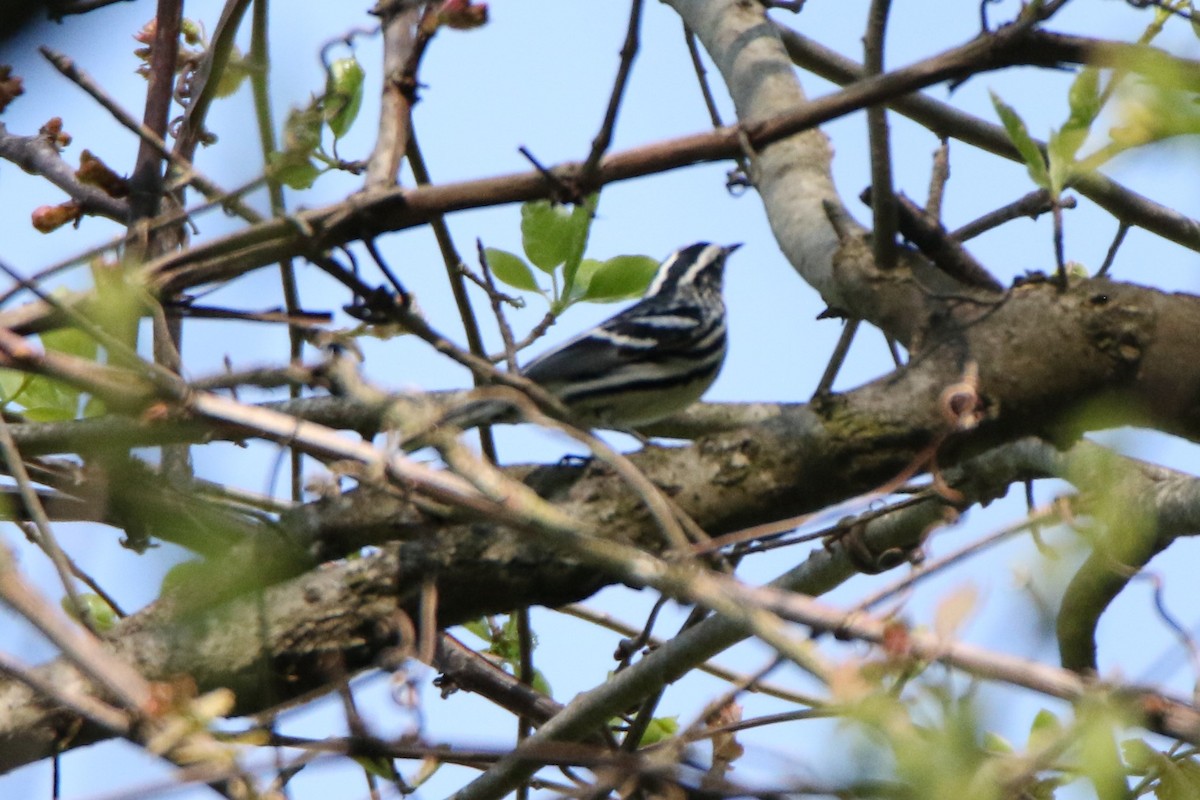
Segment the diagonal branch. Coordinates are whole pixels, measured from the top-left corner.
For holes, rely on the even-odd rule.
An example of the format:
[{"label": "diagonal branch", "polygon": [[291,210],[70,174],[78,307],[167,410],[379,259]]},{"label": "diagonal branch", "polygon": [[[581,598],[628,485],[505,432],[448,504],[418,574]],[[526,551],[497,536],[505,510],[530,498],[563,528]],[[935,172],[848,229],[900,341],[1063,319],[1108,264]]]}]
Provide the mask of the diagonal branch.
[{"label": "diagonal branch", "polygon": [[[1200,250],[1200,222],[1152,200],[1099,173],[1079,177],[1073,187],[1125,223],[1138,226],[1192,250]],[[941,136],[950,136],[1005,158],[1022,163],[1022,158],[1001,126],[981,120],[950,105],[919,94],[889,99],[888,105]],[[866,74],[862,66],[813,40],[789,29],[777,26],[790,57],[796,64],[840,85],[847,85],[863,79]],[[1045,148],[1045,142],[1039,142],[1039,147]]]}]

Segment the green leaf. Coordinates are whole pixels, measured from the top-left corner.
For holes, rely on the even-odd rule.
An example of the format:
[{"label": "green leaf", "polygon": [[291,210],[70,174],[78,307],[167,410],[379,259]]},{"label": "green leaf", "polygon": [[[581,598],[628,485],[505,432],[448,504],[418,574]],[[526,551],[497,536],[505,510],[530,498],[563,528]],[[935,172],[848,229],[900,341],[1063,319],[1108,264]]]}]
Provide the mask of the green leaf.
[{"label": "green leaf", "polygon": [[216,84],[215,96],[221,98],[227,97],[235,93],[240,86],[251,73],[253,69],[235,45],[232,50],[228,61]]},{"label": "green leaf", "polygon": [[982,744],[983,749],[991,753],[1006,754],[1011,754],[1015,752],[1015,749],[1009,741],[1002,736],[992,731],[986,731],[983,736]]},{"label": "green leaf", "polygon": [[1065,126],[1081,128],[1085,130],[1089,128],[1096,118],[1101,108],[1101,101],[1099,87],[1099,71],[1091,66],[1081,70],[1072,83],[1068,93],[1070,116]]},{"label": "green leaf", "polygon": [[543,672],[535,668],[533,676],[530,685],[533,689],[549,697],[554,696],[551,687]]},{"label": "green leaf", "polygon": [[[111,630],[115,626],[117,618],[114,609],[99,595],[92,593],[84,593],[76,596],[98,631],[102,632]],[[68,615],[74,619],[79,620],[79,610],[71,601],[69,596],[64,595],[60,601],[61,606]]]},{"label": "green leaf", "polygon": [[[497,656],[507,663],[515,668],[520,662],[520,638],[518,628],[517,615],[509,615],[500,631],[491,640],[488,652]],[[536,647],[536,636],[531,646]]]},{"label": "green leaf", "polygon": [[0,397],[6,404],[19,399],[25,390],[32,377],[30,374],[10,369],[0,369]]},{"label": "green leaf", "polygon": [[160,596],[166,596],[177,595],[186,591],[188,587],[197,583],[204,571],[204,562],[200,559],[190,559],[178,563],[173,566],[164,574],[160,586]]},{"label": "green leaf", "polygon": [[1080,707],[1077,718],[1079,733],[1076,739],[1079,755],[1079,772],[1091,782],[1099,800],[1127,800],[1128,790],[1124,765],[1121,760],[1114,731],[1129,724],[1114,708],[1099,702],[1090,702]]},{"label": "green leaf", "polygon": [[1074,156],[1088,134],[1086,130],[1065,127],[1052,133],[1047,144],[1048,171],[1052,196],[1058,196],[1075,175],[1076,162]]},{"label": "green leaf", "polygon": [[493,275],[502,282],[518,289],[529,291],[541,291],[528,264],[518,256],[510,252],[494,248],[485,248],[485,256],[489,267]]},{"label": "green leaf", "polygon": [[24,408],[24,415],[32,421],[39,422],[66,421],[75,419],[78,415],[80,392],[72,387],[44,376],[30,375],[19,393],[14,399]]},{"label": "green leaf", "polygon": [[396,775],[394,767],[390,759],[382,757],[352,756],[353,760],[368,773],[382,780],[390,782],[395,780]]},{"label": "green leaf", "polygon": [[483,641],[491,641],[491,632],[486,620],[483,618],[463,623],[462,627]]},{"label": "green leaf", "polygon": [[521,221],[522,243],[525,254],[533,265],[545,272],[550,273],[566,262],[571,252],[576,221],[572,209],[543,200],[524,203],[521,208]]},{"label": "green leaf", "polygon": [[1063,735],[1063,727],[1061,722],[1051,711],[1041,708],[1035,716],[1030,729],[1027,745],[1030,749],[1049,746]]},{"label": "green leaf", "polygon": [[85,403],[81,416],[84,418],[93,418],[103,416],[109,412],[103,400],[93,395],[89,395]]},{"label": "green leaf", "polygon": [[68,410],[60,406],[40,406],[25,409],[23,416],[31,422],[65,422],[74,420],[76,415],[73,409]]},{"label": "green leaf", "polygon": [[1178,767],[1168,759],[1164,759],[1164,763],[1159,766],[1159,781],[1155,793],[1159,800],[1193,800],[1197,797],[1196,789]]},{"label": "green leaf", "polygon": [[587,284],[582,294],[583,299],[601,302],[617,301],[641,296],[653,279],[659,265],[655,259],[646,256],[624,255],[617,256],[599,264],[588,277]]},{"label": "green leaf", "polygon": [[335,138],[342,138],[354,122],[360,110],[363,98],[364,70],[355,57],[347,57],[334,60],[328,67],[325,97],[323,103],[324,118]]},{"label": "green leaf", "polygon": [[1185,781],[1189,797],[1195,798],[1200,795],[1200,765],[1194,757],[1174,762],[1183,781]]},{"label": "green leaf", "polygon": [[268,159],[270,176],[276,180],[293,189],[306,189],[312,186],[316,179],[320,174],[321,170],[305,156],[284,152],[276,152],[270,154]]},{"label": "green leaf", "polygon": [[[136,270],[128,270],[116,264],[97,260],[90,263],[90,271],[95,288],[97,301],[93,307],[92,318],[95,323],[131,351],[136,352],[140,321],[145,308],[144,301],[147,296],[142,278]],[[114,348],[114,352],[110,352],[110,358],[122,359],[119,349]]]},{"label": "green leaf", "polygon": [[586,198],[583,204],[575,207],[572,213],[573,224],[571,246],[563,268],[563,281],[562,296],[568,298],[572,295],[576,275],[582,260],[586,247],[591,225],[598,203],[599,195],[594,193]]},{"label": "green leaf", "polygon": [[95,339],[78,328],[64,327],[40,334],[41,341],[46,350],[74,356],[89,360],[95,360],[98,352],[98,346]]},{"label": "green leaf", "polygon": [[1120,745],[1123,759],[1128,766],[1130,773],[1134,775],[1144,775],[1156,768],[1163,758],[1162,754],[1153,748],[1142,739],[1133,738],[1122,741]]},{"label": "green leaf", "polygon": [[679,729],[678,716],[656,717],[652,719],[638,745],[640,747],[652,745],[665,740],[675,735]]},{"label": "green leaf", "polygon": [[598,195],[592,194],[584,202],[570,209],[544,200],[534,201],[523,204],[521,227],[524,250],[532,265],[550,274],[560,266],[564,267],[564,295],[582,258],[592,220],[598,201]]},{"label": "green leaf", "polygon": [[584,299],[592,277],[605,263],[596,259],[584,258],[577,269],[571,295],[568,299],[568,304]]},{"label": "green leaf", "polygon": [[1051,186],[1046,162],[1039,148],[1030,135],[1024,122],[1014,109],[1003,102],[995,92],[990,92],[994,107],[1009,137],[1025,162],[1030,176],[1036,185],[1049,190]]},{"label": "green leaf", "polygon": [[1068,94],[1070,113],[1068,119],[1059,130],[1052,134],[1048,143],[1047,151],[1051,192],[1056,196],[1075,178],[1077,171],[1077,153],[1089,135],[1091,127],[1101,108],[1098,71],[1093,68],[1085,68],[1075,77]]},{"label": "green leaf", "polygon": [[296,107],[291,110],[285,123],[284,136],[284,151],[288,153],[308,155],[315,151],[320,145],[321,129],[324,120],[323,113],[313,105],[302,109]]}]

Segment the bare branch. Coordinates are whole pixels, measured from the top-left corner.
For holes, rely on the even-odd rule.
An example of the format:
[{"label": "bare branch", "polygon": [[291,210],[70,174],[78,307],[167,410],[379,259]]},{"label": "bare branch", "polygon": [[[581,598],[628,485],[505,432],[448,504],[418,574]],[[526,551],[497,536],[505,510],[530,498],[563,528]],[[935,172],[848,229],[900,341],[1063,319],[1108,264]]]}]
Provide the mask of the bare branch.
[{"label": "bare branch", "polygon": [[[894,269],[897,263],[896,238],[898,222],[896,203],[892,182],[892,174],[886,106],[873,105],[866,108],[871,162],[873,227],[872,246],[877,268],[886,272]],[[867,76],[877,76],[885,72],[883,55],[887,20],[890,9],[890,0],[872,0],[864,42],[865,56],[864,63]]]},{"label": "bare branch", "polygon": [[28,172],[42,176],[61,189],[82,206],[83,213],[103,216],[123,224],[128,220],[130,212],[128,202],[114,198],[98,187],[84,184],[77,179],[75,169],[65,162],[52,142],[43,136],[19,136],[10,134],[4,124],[0,121],[0,157]]},{"label": "bare branch", "polygon": [[[1200,250],[1200,222],[1135,192],[1099,173],[1093,173],[1079,178],[1073,187],[1124,222],[1144,228],[1171,241],[1194,250]],[[948,135],[1010,160],[1023,161],[1001,126],[982,121],[949,105],[921,95],[890,99],[887,104],[941,136]],[[846,85],[862,79],[865,74],[860,65],[798,33],[781,27],[780,31],[790,57],[799,65],[839,84]]]}]

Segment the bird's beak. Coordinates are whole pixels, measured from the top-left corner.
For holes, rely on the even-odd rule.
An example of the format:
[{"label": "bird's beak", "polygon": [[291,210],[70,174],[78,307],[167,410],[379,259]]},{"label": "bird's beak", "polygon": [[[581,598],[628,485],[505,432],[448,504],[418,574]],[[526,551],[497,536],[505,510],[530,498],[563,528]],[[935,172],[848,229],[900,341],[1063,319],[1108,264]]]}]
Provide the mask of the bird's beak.
[{"label": "bird's beak", "polygon": [[729,245],[724,248],[724,252],[726,256],[731,254],[742,246],[742,243],[734,243],[736,244]]}]

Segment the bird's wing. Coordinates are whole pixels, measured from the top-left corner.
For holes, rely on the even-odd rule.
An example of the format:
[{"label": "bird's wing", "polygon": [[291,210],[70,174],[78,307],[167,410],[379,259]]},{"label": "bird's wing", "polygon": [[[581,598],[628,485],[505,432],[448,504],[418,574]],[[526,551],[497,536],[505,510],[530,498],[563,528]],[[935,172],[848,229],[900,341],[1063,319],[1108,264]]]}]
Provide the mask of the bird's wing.
[{"label": "bird's wing", "polygon": [[539,356],[521,371],[525,376],[544,385],[549,385],[596,377],[610,373],[624,364],[639,360],[638,353],[657,358],[670,358],[673,354],[684,351],[695,341],[704,316],[701,309],[695,306],[673,307],[669,313],[651,314],[635,306],[600,325]]}]

